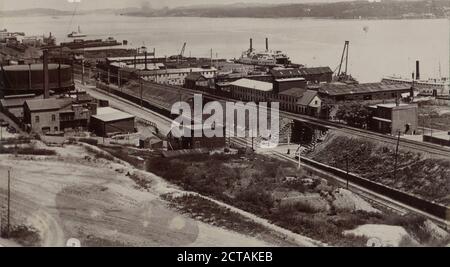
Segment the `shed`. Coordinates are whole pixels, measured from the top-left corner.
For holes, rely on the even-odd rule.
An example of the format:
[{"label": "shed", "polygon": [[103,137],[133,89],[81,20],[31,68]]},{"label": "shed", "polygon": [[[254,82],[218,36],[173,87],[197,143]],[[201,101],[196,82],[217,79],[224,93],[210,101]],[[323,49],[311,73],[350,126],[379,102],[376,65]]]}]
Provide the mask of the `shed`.
[{"label": "shed", "polygon": [[91,123],[90,128],[96,135],[101,136],[106,136],[117,133],[130,133],[135,132],[135,116],[110,107],[103,107],[97,109],[97,114],[91,116]]}]

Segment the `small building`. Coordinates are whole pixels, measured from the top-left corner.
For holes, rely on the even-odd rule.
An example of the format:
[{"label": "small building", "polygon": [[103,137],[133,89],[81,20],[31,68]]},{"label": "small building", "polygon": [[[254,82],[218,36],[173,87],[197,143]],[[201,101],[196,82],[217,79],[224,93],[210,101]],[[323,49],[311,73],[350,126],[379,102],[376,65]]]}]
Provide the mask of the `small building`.
[{"label": "small building", "polygon": [[268,101],[272,97],[273,85],[272,83],[265,82],[254,80],[244,78],[230,83],[231,89],[231,94],[233,98],[243,101],[264,102]]},{"label": "small building", "polygon": [[69,98],[65,98],[61,99],[49,99],[29,100],[25,101],[23,108],[24,112],[23,121],[28,127],[28,131],[36,133],[57,133],[61,131],[60,124],[60,111],[65,108],[71,106],[73,100]]},{"label": "small building", "polygon": [[285,111],[297,113],[316,117],[320,116],[322,107],[322,101],[318,95],[318,91],[310,90],[303,88],[292,88],[278,94],[274,100],[278,100],[280,104],[280,109]]},{"label": "small building", "polygon": [[97,109],[97,114],[91,116],[90,126],[90,130],[98,136],[102,136],[104,137],[109,136],[113,134],[126,133],[135,133],[135,116],[110,107],[103,107]]},{"label": "small building", "polygon": [[297,104],[299,111],[299,113],[311,116],[318,117],[321,115],[322,105],[322,101],[318,95],[318,92],[313,90],[306,90],[301,99],[298,100]]},{"label": "small building", "polygon": [[23,119],[24,113],[23,108],[25,101],[29,100],[38,99],[43,99],[43,96],[37,96],[34,94],[26,94],[24,95],[17,95],[5,96],[3,100],[2,98],[0,101],[1,109],[3,112],[7,112],[15,117],[20,120]]},{"label": "small building", "polygon": [[191,73],[186,76],[185,81],[184,87],[190,89],[205,88],[209,88],[209,79],[208,79],[200,73],[196,72],[192,73]]},{"label": "small building", "polygon": [[417,131],[418,125],[418,106],[415,104],[402,104],[390,103],[388,104],[381,104],[370,106],[371,114],[370,129],[377,132],[395,135],[399,132],[402,134],[413,134]]}]

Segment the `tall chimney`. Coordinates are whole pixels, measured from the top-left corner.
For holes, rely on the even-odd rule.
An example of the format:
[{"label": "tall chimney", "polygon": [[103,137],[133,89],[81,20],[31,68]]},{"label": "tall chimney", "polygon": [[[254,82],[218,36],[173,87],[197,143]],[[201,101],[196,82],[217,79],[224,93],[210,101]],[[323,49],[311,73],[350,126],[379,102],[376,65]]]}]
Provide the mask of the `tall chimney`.
[{"label": "tall chimney", "polygon": [[266,51],[270,50],[269,49],[268,37],[267,39],[266,37]]},{"label": "tall chimney", "polygon": [[419,60],[416,60],[416,80],[420,80],[420,73]]},{"label": "tall chimney", "polygon": [[252,38],[250,38],[250,52],[253,51],[253,47]]},{"label": "tall chimney", "polygon": [[48,99],[49,97],[49,82],[48,63],[48,50],[44,50],[43,53],[43,66],[44,84],[44,99]]}]

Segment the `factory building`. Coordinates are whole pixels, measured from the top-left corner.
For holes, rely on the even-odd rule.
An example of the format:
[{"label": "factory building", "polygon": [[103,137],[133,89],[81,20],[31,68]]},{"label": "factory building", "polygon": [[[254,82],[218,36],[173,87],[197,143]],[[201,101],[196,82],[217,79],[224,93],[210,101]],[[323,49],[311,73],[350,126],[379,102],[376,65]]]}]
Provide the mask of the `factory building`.
[{"label": "factory building", "polygon": [[369,124],[370,129],[377,132],[390,134],[395,135],[399,132],[402,134],[413,134],[417,131],[418,125],[418,106],[415,104],[402,104],[390,103],[388,104],[381,104],[370,106],[371,113],[372,115],[370,125]]},{"label": "factory building", "polygon": [[129,114],[113,108],[109,107],[103,107],[97,109],[97,113],[91,116],[90,130],[98,136],[106,137],[113,134],[128,133],[135,133],[135,116]]},{"label": "factory building", "polygon": [[320,97],[334,103],[348,101],[360,101],[383,100],[393,100],[405,93],[410,93],[411,89],[411,86],[404,84],[396,84],[374,83],[354,84],[332,83],[322,84],[317,87],[310,87],[310,88],[318,91]]},{"label": "factory building", "polygon": [[[2,66],[0,76],[0,97],[7,95],[32,94],[40,95],[44,93],[44,77],[43,64],[31,64],[29,65],[18,65]],[[74,84],[71,66],[67,65],[52,64],[48,64],[49,89],[51,93],[57,93],[66,92],[74,89]]]},{"label": "factory building", "polygon": [[279,93],[292,88],[306,88],[307,84],[305,78],[297,77],[299,78],[285,78],[275,79],[273,82],[273,88],[275,93]]}]

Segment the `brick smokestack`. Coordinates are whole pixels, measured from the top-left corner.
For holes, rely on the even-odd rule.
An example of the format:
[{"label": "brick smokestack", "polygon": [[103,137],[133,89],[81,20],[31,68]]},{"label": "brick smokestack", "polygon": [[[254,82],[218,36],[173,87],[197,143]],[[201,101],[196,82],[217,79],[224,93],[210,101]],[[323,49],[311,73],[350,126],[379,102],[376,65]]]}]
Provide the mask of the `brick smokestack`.
[{"label": "brick smokestack", "polygon": [[419,60],[416,60],[416,80],[420,80],[420,71]]},{"label": "brick smokestack", "polygon": [[43,78],[44,84],[44,99],[48,99],[50,97],[49,92],[49,80],[48,61],[48,50],[44,50],[43,53],[43,70],[44,80]]},{"label": "brick smokestack", "polygon": [[250,38],[250,51],[253,51],[253,45],[252,38]]},{"label": "brick smokestack", "polygon": [[265,39],[266,43],[266,51],[270,50],[269,49],[269,43],[268,38]]}]

